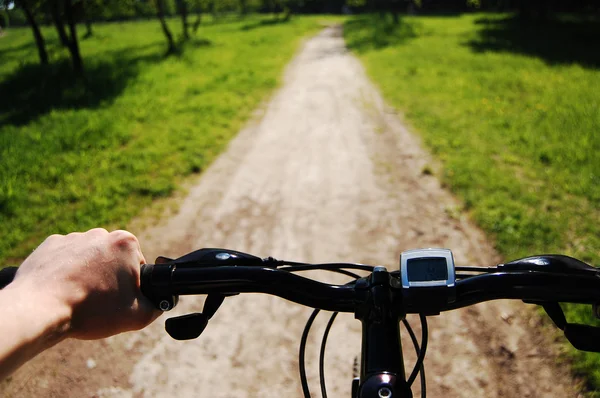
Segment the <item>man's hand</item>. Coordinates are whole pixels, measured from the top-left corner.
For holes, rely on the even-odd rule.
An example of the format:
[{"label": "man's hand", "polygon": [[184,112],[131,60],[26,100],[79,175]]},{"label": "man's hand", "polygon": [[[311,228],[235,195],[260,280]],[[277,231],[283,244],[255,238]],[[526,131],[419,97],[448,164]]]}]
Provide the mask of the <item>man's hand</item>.
[{"label": "man's hand", "polygon": [[25,261],[20,267],[13,283],[17,286],[26,286],[32,295],[41,296],[48,300],[67,307],[72,312],[67,336],[83,339],[96,339],[110,336],[121,332],[143,328],[158,316],[159,312],[154,310],[151,304],[139,291],[139,279],[140,265],[145,263],[137,238],[127,231],[116,231],[109,233],[103,229],[94,229],[84,233],[73,233],[65,236],[53,235],[47,238]]},{"label": "man's hand", "polygon": [[21,265],[13,282],[0,292],[0,316],[3,320],[0,333],[4,337],[0,341],[0,379],[18,366],[38,353],[67,337],[82,339],[96,339],[106,337],[126,331],[141,329],[150,323],[160,314],[142,294],[139,288],[140,265],[146,263],[135,235],[125,231],[116,231],[109,233],[103,229],[94,229],[84,233],[73,233],[65,236],[53,235],[46,239]]}]

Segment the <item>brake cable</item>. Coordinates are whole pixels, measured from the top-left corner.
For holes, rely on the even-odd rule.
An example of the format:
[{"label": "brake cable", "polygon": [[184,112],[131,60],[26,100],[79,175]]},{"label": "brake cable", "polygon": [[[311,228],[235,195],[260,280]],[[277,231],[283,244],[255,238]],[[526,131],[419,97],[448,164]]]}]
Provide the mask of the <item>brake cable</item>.
[{"label": "brake cable", "polygon": [[324,270],[328,271],[344,269],[350,269],[366,271],[373,272],[374,266],[367,265],[355,263],[331,263],[313,264],[301,263],[285,261],[278,261],[277,267],[287,266],[279,269],[291,271],[291,272],[307,270]]},{"label": "brake cable", "polygon": [[297,272],[315,270],[323,270],[337,273],[345,275],[351,277],[355,279],[360,279],[360,276],[356,274],[346,270],[342,269],[334,269],[336,268],[328,269],[314,268],[311,266],[286,266],[278,269],[290,272]]},{"label": "brake cable", "polygon": [[[299,368],[301,384],[303,392],[305,398],[311,397],[306,374],[305,361],[305,352],[309,333],[313,323],[320,311],[319,309],[315,309],[312,313],[307,322],[303,331],[300,343],[299,352]],[[366,270],[366,266],[355,264],[322,264],[332,268],[321,268],[317,265],[294,263],[295,264],[280,269],[292,272],[312,270],[319,269],[344,274],[355,279],[345,285],[354,284],[360,277],[359,275],[343,269],[331,267],[342,265],[352,267],[356,266],[360,270]],[[326,329],[322,344],[320,356],[320,373],[321,389],[323,393],[323,398],[327,397],[325,390],[324,377],[324,357],[326,340],[330,329],[338,313],[335,312],[329,322]]]},{"label": "brake cable", "polygon": [[[417,374],[420,374],[421,394],[421,398],[426,398],[426,379],[424,367],[424,358],[426,353],[428,338],[428,330],[426,316],[422,314],[419,314],[421,322],[422,332],[422,341],[420,346],[413,330],[406,318],[402,320],[403,324],[407,330],[417,354],[417,360],[412,371],[410,376],[407,380],[408,385],[412,386],[416,378]],[[302,335],[299,352],[299,361],[300,375],[302,387],[305,398],[311,397],[306,374],[305,361],[305,351],[309,332],[320,310],[315,309],[307,321]],[[334,312],[331,316],[324,333],[321,345],[319,364],[319,372],[322,397],[327,398],[324,370],[324,361],[326,342],[331,328],[339,312]]]},{"label": "brake cable", "polygon": [[416,372],[420,373],[421,393],[422,398],[426,398],[426,380],[424,366],[424,359],[427,347],[428,337],[428,330],[426,316],[422,314],[419,314],[421,322],[422,332],[422,340],[420,348],[414,332],[408,321],[404,318],[402,321],[409,334],[416,352],[417,354],[417,360],[409,378],[407,382],[411,387],[416,377]]},{"label": "brake cable", "polygon": [[319,367],[320,383],[321,388],[322,398],[327,398],[324,370],[324,364],[326,344],[330,330],[336,318],[339,313],[335,311],[331,316],[328,322],[322,338],[320,353],[319,363]]},{"label": "brake cable", "polygon": [[[421,346],[420,347],[415,334],[407,319],[402,319],[403,324],[408,332],[416,352],[417,356],[417,360],[411,373],[406,383],[410,386],[414,383],[416,376],[420,374],[421,394],[422,398],[426,398],[426,378],[424,368],[424,358],[426,353],[428,338],[428,330],[426,316],[422,314],[419,314],[421,322],[422,336]],[[293,272],[313,270],[325,270],[339,273],[359,279],[359,275],[353,273],[336,267],[344,266],[350,268],[362,270],[370,270],[372,267],[359,264],[346,264],[340,263],[315,265],[299,263],[293,263],[285,262],[286,266],[279,269]],[[301,339],[299,350],[299,366],[301,383],[304,396],[307,398],[311,398],[306,372],[305,359],[306,347],[310,330],[320,310],[315,309],[307,321]],[[319,374],[322,397],[327,398],[326,385],[324,371],[324,361],[326,344],[330,330],[339,312],[334,312],[331,316],[326,326],[323,336],[321,344],[319,360]],[[347,285],[353,284],[356,281],[351,281]]]},{"label": "brake cable", "polygon": [[306,344],[308,339],[308,335],[312,325],[316,317],[320,311],[319,309],[315,309],[307,321],[301,339],[299,350],[299,366],[300,376],[303,393],[305,398],[309,398],[311,397],[306,374],[305,363],[305,354]]},{"label": "brake cable", "polygon": [[419,314],[420,320],[421,320],[422,332],[421,346],[419,348],[414,332],[406,319],[402,320],[410,336],[418,356],[414,367],[412,372],[407,380],[408,385],[411,386],[414,382],[419,371],[423,364],[426,352],[428,340],[428,330],[426,316],[422,314]]}]

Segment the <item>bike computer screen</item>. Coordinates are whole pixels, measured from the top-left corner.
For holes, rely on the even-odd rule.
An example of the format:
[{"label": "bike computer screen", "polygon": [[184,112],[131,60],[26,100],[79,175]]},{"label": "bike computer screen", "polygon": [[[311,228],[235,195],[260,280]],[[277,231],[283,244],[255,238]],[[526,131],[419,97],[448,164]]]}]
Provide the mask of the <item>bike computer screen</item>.
[{"label": "bike computer screen", "polygon": [[408,282],[414,282],[439,281],[445,281],[448,277],[447,260],[444,258],[433,257],[429,258],[416,258],[407,260]]},{"label": "bike computer screen", "polygon": [[406,251],[401,254],[401,265],[402,285],[407,288],[416,287],[453,287],[455,280],[455,273],[453,256],[450,250],[446,249],[419,249]]}]

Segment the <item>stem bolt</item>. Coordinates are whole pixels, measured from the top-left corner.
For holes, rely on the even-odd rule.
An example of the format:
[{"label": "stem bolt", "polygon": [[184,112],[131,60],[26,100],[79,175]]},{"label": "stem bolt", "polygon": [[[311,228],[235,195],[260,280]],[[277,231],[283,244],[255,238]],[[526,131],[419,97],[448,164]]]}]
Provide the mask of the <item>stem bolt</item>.
[{"label": "stem bolt", "polygon": [[383,387],[378,390],[378,396],[381,398],[391,398],[392,396],[392,391],[387,387]]}]

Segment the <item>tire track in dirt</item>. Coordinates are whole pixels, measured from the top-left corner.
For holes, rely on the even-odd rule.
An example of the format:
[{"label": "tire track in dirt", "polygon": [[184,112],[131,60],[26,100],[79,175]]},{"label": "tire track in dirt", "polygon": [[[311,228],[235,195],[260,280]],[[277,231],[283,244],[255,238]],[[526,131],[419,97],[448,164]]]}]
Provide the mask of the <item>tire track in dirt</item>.
[{"label": "tire track in dirt", "polygon": [[[369,82],[360,63],[346,51],[339,27],[331,27],[307,42],[287,70],[285,83],[265,109],[263,118],[249,125],[192,188],[176,215],[138,234],[148,260],[158,255],[177,256],[201,247],[225,247],[260,255],[309,262],[334,261],[364,262],[396,268],[400,251],[420,247],[450,247],[458,263],[492,265],[499,259],[482,233],[464,218],[455,216],[457,204],[433,176],[422,174],[423,167],[433,162]],[[150,397],[301,397],[296,351],[309,310],[271,296],[246,295],[228,298],[200,338],[190,342],[176,342],[164,333],[162,319],[143,331],[119,336],[92,345],[98,368],[78,373],[69,389],[46,386],[44,391],[60,391],[55,396]],[[530,312],[521,304],[502,301],[477,306],[429,318],[430,339],[426,363],[429,397],[503,397],[522,396],[573,397],[577,395],[566,368],[557,368],[551,342],[529,325]],[[360,324],[349,314],[340,315],[330,334],[326,359],[328,394],[333,397],[349,396],[353,363],[360,350]],[[324,315],[310,336],[307,363],[313,394],[318,397],[318,346],[327,319]],[[202,299],[185,297],[172,315],[201,310]],[[59,358],[67,347],[84,358],[91,353],[81,343],[71,342],[49,358]],[[410,340],[403,340],[409,371],[414,360]],[[345,279],[316,272],[311,275],[340,284]]]}]

